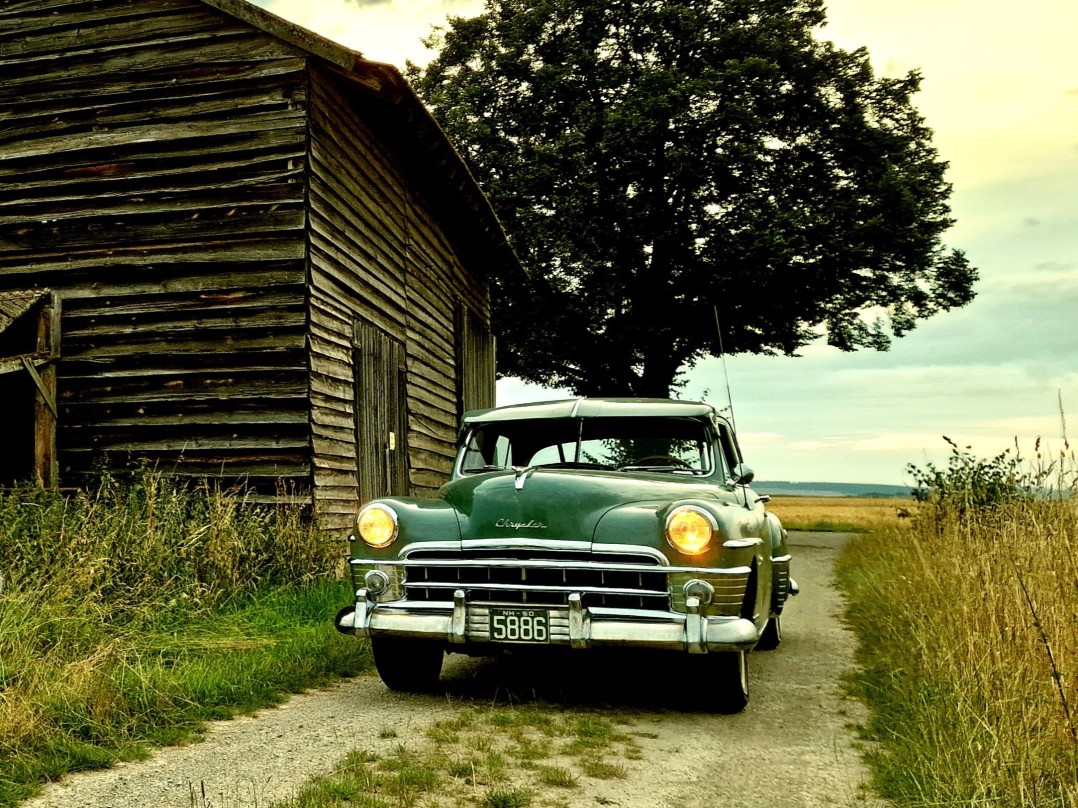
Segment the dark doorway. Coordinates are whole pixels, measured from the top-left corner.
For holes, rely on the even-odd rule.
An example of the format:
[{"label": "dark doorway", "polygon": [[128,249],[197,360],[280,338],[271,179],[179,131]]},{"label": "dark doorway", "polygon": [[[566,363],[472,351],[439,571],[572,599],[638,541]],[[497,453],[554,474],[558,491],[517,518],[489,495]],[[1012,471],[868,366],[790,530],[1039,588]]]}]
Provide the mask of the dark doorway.
[{"label": "dark doorway", "polygon": [[22,483],[35,482],[35,413],[34,402],[37,388],[24,369],[8,371],[0,376],[0,487],[9,487]]},{"label": "dark doorway", "polygon": [[58,352],[58,303],[47,290],[0,292],[0,487],[28,483],[49,486],[56,485],[55,447],[56,431],[56,359]]}]

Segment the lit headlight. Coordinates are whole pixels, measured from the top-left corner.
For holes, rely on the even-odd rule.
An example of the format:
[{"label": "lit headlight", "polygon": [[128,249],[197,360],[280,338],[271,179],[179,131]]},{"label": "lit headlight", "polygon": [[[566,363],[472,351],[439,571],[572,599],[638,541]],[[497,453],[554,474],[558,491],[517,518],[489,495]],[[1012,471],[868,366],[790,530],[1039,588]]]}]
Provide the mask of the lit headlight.
[{"label": "lit headlight", "polygon": [[386,505],[375,503],[364,507],[357,516],[357,532],[362,540],[372,547],[386,547],[394,541],[398,533],[398,521],[396,513]]},{"label": "lit headlight", "polygon": [[666,521],[666,536],[671,545],[686,555],[699,555],[708,548],[717,529],[714,519],[703,509],[692,506],[683,506],[677,508],[670,513]]}]

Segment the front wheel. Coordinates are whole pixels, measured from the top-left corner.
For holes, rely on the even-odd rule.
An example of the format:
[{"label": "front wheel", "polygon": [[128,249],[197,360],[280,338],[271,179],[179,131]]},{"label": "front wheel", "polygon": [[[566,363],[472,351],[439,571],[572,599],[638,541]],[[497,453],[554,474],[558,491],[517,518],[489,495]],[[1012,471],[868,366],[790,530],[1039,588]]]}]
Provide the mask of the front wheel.
[{"label": "front wheel", "polygon": [[741,712],[747,705],[749,698],[748,669],[748,653],[743,651],[716,654],[714,659],[715,667],[715,681],[716,691],[713,706],[716,712],[731,714]]},{"label": "front wheel", "polygon": [[425,641],[386,637],[371,637],[371,645],[375,666],[384,684],[392,690],[407,692],[424,692],[433,689],[439,680],[444,654],[441,644]]},{"label": "front wheel", "polygon": [[740,713],[746,706],[749,699],[748,668],[748,653],[743,651],[713,653],[688,659],[689,674],[688,681],[694,682],[684,692],[686,708],[705,709],[712,712],[727,714]]}]

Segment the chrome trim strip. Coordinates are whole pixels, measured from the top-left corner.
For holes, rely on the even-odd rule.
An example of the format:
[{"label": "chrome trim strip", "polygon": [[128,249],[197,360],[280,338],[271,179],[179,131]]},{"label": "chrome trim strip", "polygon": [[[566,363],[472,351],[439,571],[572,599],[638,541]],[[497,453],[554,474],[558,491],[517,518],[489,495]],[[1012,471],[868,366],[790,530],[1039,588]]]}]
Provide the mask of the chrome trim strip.
[{"label": "chrome trim strip", "polygon": [[510,538],[481,539],[463,540],[460,544],[462,550],[534,550],[543,551],[547,550],[562,551],[583,551],[590,552],[592,548],[590,541],[556,540],[548,540],[525,538]]},{"label": "chrome trim strip", "polygon": [[574,561],[562,559],[536,560],[526,559],[517,560],[509,559],[461,559],[457,560],[436,558],[432,559],[351,559],[350,564],[357,566],[444,567],[485,568],[489,567],[514,568],[553,569],[556,562],[556,569],[577,570],[592,570],[616,572],[634,572],[664,574],[722,575],[743,575],[751,570],[746,566],[716,568],[692,567],[655,566],[643,564],[627,564],[591,561]]},{"label": "chrome trim strip", "polygon": [[[398,559],[405,559],[413,552],[420,550],[432,550],[460,552],[461,548],[461,541],[446,540],[448,541],[428,541],[417,544],[412,544],[402,547],[398,554]],[[356,563],[357,559],[352,559],[352,563]]]},{"label": "chrome trim strip", "polygon": [[763,544],[763,538],[747,538],[731,539],[724,542],[722,546],[726,549],[742,549],[759,546]]},{"label": "chrome trim strip", "polygon": [[[406,589],[458,589],[462,586],[466,589],[501,591],[525,591],[531,593],[558,593],[571,592],[652,597],[665,597],[669,595],[668,589],[622,588],[570,585],[536,585],[524,581],[511,583],[477,582],[462,583],[457,581],[446,582],[415,581],[403,584]],[[542,604],[535,604],[538,609]]]},{"label": "chrome trim strip", "polygon": [[647,556],[655,559],[662,566],[669,566],[671,561],[660,551],[653,548],[631,545],[594,543],[591,547],[592,553],[601,553],[635,555]]}]

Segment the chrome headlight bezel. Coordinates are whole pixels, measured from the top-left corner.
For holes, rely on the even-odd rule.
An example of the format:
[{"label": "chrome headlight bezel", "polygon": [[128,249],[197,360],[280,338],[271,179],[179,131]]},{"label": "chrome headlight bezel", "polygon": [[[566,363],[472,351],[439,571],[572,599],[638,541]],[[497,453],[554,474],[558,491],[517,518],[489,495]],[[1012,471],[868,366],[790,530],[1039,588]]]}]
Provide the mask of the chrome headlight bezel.
[{"label": "chrome headlight bezel", "polygon": [[[372,502],[361,508],[356,517],[356,534],[369,547],[380,549],[390,546],[399,535],[399,519],[397,513],[390,507],[384,503]],[[386,520],[376,525],[370,520],[378,518]],[[381,533],[375,532],[380,529]]]},{"label": "chrome headlight bezel", "polygon": [[[714,515],[704,508],[694,505],[681,505],[673,508],[666,517],[664,527],[664,534],[668,543],[681,554],[689,556],[698,556],[706,552],[713,546],[715,537],[719,532],[718,523]],[[694,545],[680,545],[674,537],[676,529],[675,524],[679,519],[686,516],[697,517],[703,521],[708,529],[707,538],[703,541]]]}]

